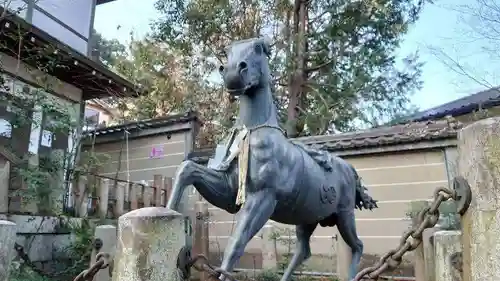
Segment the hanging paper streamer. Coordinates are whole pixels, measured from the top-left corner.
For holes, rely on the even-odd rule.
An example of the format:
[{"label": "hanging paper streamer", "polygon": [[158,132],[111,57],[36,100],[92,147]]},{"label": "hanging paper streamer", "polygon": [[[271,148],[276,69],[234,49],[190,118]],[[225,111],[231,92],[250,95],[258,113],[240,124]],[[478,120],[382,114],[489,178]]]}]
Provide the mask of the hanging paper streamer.
[{"label": "hanging paper streamer", "polygon": [[164,149],[162,145],[160,146],[153,146],[151,151],[150,154],[150,158],[158,158],[163,156]]}]

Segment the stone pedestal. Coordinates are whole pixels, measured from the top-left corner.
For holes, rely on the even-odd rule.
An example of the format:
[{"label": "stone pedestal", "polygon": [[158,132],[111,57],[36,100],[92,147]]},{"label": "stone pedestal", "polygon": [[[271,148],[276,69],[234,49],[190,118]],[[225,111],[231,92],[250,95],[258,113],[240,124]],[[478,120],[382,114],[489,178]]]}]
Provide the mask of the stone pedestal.
[{"label": "stone pedestal", "polygon": [[16,224],[9,221],[4,220],[0,220],[0,277],[0,281],[9,281],[9,268],[12,260],[13,260],[15,253],[14,246],[16,239]]},{"label": "stone pedestal", "polygon": [[452,267],[451,257],[455,254],[462,251],[461,236],[461,231],[439,231],[434,234],[435,264],[435,280],[444,281],[460,281],[462,280],[460,272],[453,266]]},{"label": "stone pedestal", "polygon": [[463,246],[463,273],[464,281],[500,281],[500,169],[500,118],[496,117],[481,120],[469,125],[461,130],[458,135],[458,149],[459,153],[458,164],[459,175],[464,177],[470,185],[472,192],[472,202],[469,209],[462,218]]},{"label": "stone pedestal", "polygon": [[117,250],[114,261],[113,281],[181,281],[181,276],[178,271],[176,265],[178,254],[180,250],[186,243],[185,223],[183,215],[175,211],[160,207],[148,207],[135,210],[125,214],[120,217],[118,223],[118,229]]}]

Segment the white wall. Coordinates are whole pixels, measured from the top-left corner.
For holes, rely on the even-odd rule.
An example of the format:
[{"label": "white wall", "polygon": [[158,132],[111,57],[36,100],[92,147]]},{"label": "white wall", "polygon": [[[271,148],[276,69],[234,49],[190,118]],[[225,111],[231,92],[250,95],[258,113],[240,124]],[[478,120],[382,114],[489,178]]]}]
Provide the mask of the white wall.
[{"label": "white wall", "polygon": [[[38,0],[36,3],[37,6],[33,12],[32,24],[43,30],[54,37],[85,55],[87,55],[88,41],[91,22],[91,18],[93,7],[93,0]],[[74,30],[86,39],[83,39],[42,12],[38,9],[42,9],[47,13],[48,13]]]}]

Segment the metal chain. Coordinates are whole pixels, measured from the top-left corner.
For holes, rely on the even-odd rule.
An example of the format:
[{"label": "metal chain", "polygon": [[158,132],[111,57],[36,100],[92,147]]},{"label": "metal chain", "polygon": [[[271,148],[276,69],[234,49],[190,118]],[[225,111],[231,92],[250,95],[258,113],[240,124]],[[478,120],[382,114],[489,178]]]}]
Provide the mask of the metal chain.
[{"label": "metal chain", "polygon": [[111,266],[113,261],[110,254],[101,252],[96,255],[96,262],[93,264],[87,269],[83,271],[77,276],[72,280],[74,281],[92,281],[94,277],[100,270],[105,269]]},{"label": "metal chain", "polygon": [[422,242],[423,231],[429,228],[433,228],[437,223],[439,219],[439,208],[442,202],[444,202],[450,199],[455,199],[457,196],[455,191],[442,187],[438,187],[434,193],[434,199],[431,205],[423,209],[418,216],[418,224],[407,231],[402,236],[398,248],[388,252],[380,259],[378,263],[373,266],[363,269],[354,277],[353,281],[359,281],[366,278],[373,280],[377,280],[382,273],[388,270],[392,270],[401,264],[403,255],[416,249]]},{"label": "metal chain", "polygon": [[235,281],[237,281],[234,276],[230,273],[220,268],[212,267],[214,266],[210,265],[208,260],[205,256],[200,254],[191,259],[188,266],[196,269],[197,271],[202,272],[202,271],[208,273],[210,277],[217,278],[219,278],[221,275],[225,277],[226,280]]}]

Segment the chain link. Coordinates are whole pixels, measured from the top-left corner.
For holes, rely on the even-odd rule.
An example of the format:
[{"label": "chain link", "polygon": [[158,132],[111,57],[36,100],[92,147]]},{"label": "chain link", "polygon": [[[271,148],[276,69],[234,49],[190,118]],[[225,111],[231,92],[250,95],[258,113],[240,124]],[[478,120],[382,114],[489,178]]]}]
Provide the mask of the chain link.
[{"label": "chain link", "polygon": [[92,281],[94,277],[100,270],[105,269],[111,266],[112,266],[112,262],[113,262],[110,254],[101,252],[96,255],[96,262],[93,264],[87,269],[83,271],[77,276],[75,277],[73,281]]},{"label": "chain link", "polygon": [[354,277],[353,281],[359,281],[365,278],[372,280],[377,280],[382,273],[388,270],[392,270],[401,264],[403,255],[416,249],[422,242],[423,231],[436,225],[439,219],[439,208],[442,202],[456,198],[456,192],[447,188],[439,187],[434,191],[434,199],[431,205],[423,209],[418,216],[418,224],[407,231],[402,235],[399,246],[397,248],[386,253],[374,266],[368,267],[362,270]]},{"label": "chain link", "polygon": [[225,277],[226,280],[233,281],[237,281],[234,276],[230,273],[220,268],[214,267],[210,265],[208,260],[205,256],[200,254],[191,259],[190,263],[189,261],[189,266],[196,269],[198,271],[203,272],[201,271],[208,273],[210,277],[218,279],[221,275]]}]

